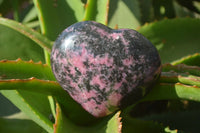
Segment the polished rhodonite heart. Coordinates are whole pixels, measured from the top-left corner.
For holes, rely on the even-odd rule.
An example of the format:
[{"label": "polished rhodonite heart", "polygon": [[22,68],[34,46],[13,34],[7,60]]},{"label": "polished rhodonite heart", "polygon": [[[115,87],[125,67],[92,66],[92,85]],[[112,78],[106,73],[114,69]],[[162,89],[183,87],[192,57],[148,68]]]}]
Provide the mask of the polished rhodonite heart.
[{"label": "polished rhodonite heart", "polygon": [[160,75],[161,63],[159,55],[155,47],[141,34],[131,29],[124,29],[114,30],[102,24],[91,21],[85,21],[83,22],[75,23],[63,31],[54,44],[51,55],[51,63],[53,72],[58,82],[70,95],[74,100],[81,104],[84,109],[96,117],[100,117],[105,116],[117,110],[133,103],[137,101],[147,93],[150,87]]}]

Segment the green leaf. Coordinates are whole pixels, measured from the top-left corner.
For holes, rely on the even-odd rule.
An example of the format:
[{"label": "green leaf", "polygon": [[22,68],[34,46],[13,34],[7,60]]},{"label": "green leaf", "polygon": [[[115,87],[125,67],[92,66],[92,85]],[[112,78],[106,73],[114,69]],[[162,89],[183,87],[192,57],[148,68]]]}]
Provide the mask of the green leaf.
[{"label": "green leaf", "polygon": [[85,9],[85,15],[83,20],[85,21],[88,20],[94,20],[100,23],[107,25],[108,21],[108,17],[109,7],[110,0],[99,0],[101,1],[95,0],[87,0],[87,3]]},{"label": "green leaf", "polygon": [[38,13],[40,24],[41,29],[43,34],[49,38],[51,40],[55,40],[60,33],[67,27],[72,24],[83,19],[84,10],[84,6],[81,1],[82,0],[72,0],[74,1],[68,0],[57,0],[53,1],[45,0],[34,0],[34,3]]},{"label": "green leaf", "polygon": [[42,64],[41,62],[35,63],[31,60],[32,61],[22,61],[21,59],[17,59],[19,60],[13,61],[4,60],[0,61],[0,80],[5,79],[25,79],[33,77],[40,79],[53,80],[55,80],[55,78],[51,70],[50,66]]},{"label": "green leaf", "polygon": [[85,8],[85,13],[83,21],[84,19],[84,21],[89,20],[93,20],[97,22],[101,23],[105,25],[107,25],[108,21],[108,17],[109,7],[110,0],[99,0],[101,1],[95,0],[87,0],[87,2]]},{"label": "green leaf", "polygon": [[1,93],[5,96],[22,111],[31,119],[47,131],[49,132],[53,132],[53,124],[49,119],[50,114],[51,116],[51,110],[49,104],[49,102],[47,96],[43,95],[44,94],[35,93],[27,91],[17,90],[19,91],[11,90],[13,91],[7,90],[1,90]]},{"label": "green leaf", "polygon": [[161,57],[162,63],[172,62],[188,55],[195,54],[193,53],[198,53],[200,50],[200,44],[199,46],[200,38],[197,36],[200,35],[200,31],[196,29],[200,29],[200,21],[199,19],[185,18],[177,18],[175,19],[168,19],[152,23],[142,26],[139,30],[140,34],[141,33],[145,36],[155,45],[158,50]]},{"label": "green leaf", "polygon": [[4,80],[0,80],[0,90],[23,90],[38,93],[46,95],[50,95],[59,97],[60,96],[62,97],[67,96],[62,93],[66,93],[57,82],[53,81],[45,80],[40,80],[35,78],[32,78],[28,79],[18,79]]},{"label": "green leaf", "polygon": [[181,83],[187,85],[195,86],[200,87],[200,67],[194,66],[189,66],[182,64],[180,64],[175,66],[170,64],[166,64],[162,66],[162,70],[163,72],[161,74],[161,79],[160,77],[159,82],[164,83]]},{"label": "green leaf", "polygon": [[183,99],[196,101],[200,101],[200,89],[199,87],[186,85],[179,83],[174,84],[170,83],[160,83],[156,85],[152,88],[152,89],[150,93],[139,102],[145,101],[160,100],[178,99]]},{"label": "green leaf", "polygon": [[109,8],[108,25],[108,26],[114,28],[117,24],[119,28],[127,28],[134,29],[138,28],[141,24],[140,22],[141,18],[141,14],[138,0],[131,0],[133,1],[127,0],[110,0]]},{"label": "green leaf", "polygon": [[[57,82],[53,81],[45,80],[40,80],[35,78],[31,78],[29,79],[16,79],[4,80],[0,80],[0,90],[12,90],[15,92],[14,90],[20,91],[20,95],[27,91],[30,93],[35,93],[35,95],[39,94],[39,95],[43,94],[45,97],[49,96],[53,96],[59,102],[63,108],[64,112],[68,114],[69,115],[68,118],[72,121],[76,123],[84,125],[84,124],[88,124],[93,122],[97,119],[92,116],[81,107],[81,105],[74,101],[69,95]],[[19,93],[16,93],[16,97],[14,93],[12,96],[13,97],[8,97],[7,94],[7,92],[9,96],[10,91],[6,91],[3,93],[9,100],[13,101],[14,99],[18,99],[19,95]],[[21,106],[21,104],[20,103],[16,103],[15,105],[20,108]],[[39,98],[38,100],[36,96],[37,101],[36,99],[35,102],[41,103],[38,101],[42,99]],[[26,103],[29,104],[33,104],[31,103]],[[28,98],[28,96],[24,98]]]},{"label": "green leaf", "polygon": [[120,112],[118,112],[114,115],[113,116],[113,117],[109,119],[108,124],[107,122],[107,126],[106,133],[112,133],[110,132],[115,133],[121,133],[122,128],[122,124],[121,120],[122,118],[120,116]]},{"label": "green leaf", "polygon": [[77,133],[111,133],[120,133],[121,131],[121,125],[122,127],[120,120],[122,119],[119,116],[120,112],[117,113],[111,117],[107,117],[103,119],[98,123],[94,125],[95,124],[88,126],[84,126],[86,127],[76,125],[69,120],[63,113],[58,103],[57,102],[57,106],[56,113],[57,111],[56,118],[56,123],[54,125],[54,132],[57,133],[72,133],[70,132]]},{"label": "green leaf", "polygon": [[98,0],[97,3],[97,9],[96,20],[95,18],[96,21],[101,23],[107,25],[108,21],[108,17],[110,2],[110,0]]},{"label": "green leaf", "polygon": [[162,72],[170,72],[171,71],[179,73],[184,73],[188,75],[189,74],[193,75],[200,76],[200,67],[196,66],[189,66],[182,64],[174,65],[176,66],[169,64],[164,64],[162,67]]},{"label": "green leaf", "polygon": [[[64,111],[71,115],[68,117],[73,121],[80,124],[84,124],[86,121],[90,122],[95,120],[96,119],[87,112],[77,103],[70,97],[66,91],[64,91],[58,83],[54,81],[48,81],[51,80],[55,80],[55,79],[52,72],[51,73],[51,69],[48,65],[44,65],[40,63],[42,62],[36,63],[32,61],[27,62],[19,59],[16,61],[0,61],[0,76],[1,74],[0,83],[0,90],[15,90],[15,89],[24,91],[24,90],[43,94],[47,96],[47,95],[51,95],[53,96],[60,102],[64,109]],[[30,78],[32,77],[37,77],[35,78]],[[43,79],[44,80],[39,80],[39,79]],[[14,94],[13,97],[14,99]]]},{"label": "green leaf", "polygon": [[[30,118],[49,132],[53,131],[52,123],[49,119],[51,112],[48,99],[46,93],[49,92],[48,94],[49,96],[52,92],[48,91],[52,89],[50,88],[57,89],[55,86],[57,86],[62,90],[58,84],[54,85],[54,86],[47,81],[47,87],[45,91],[45,95],[43,94],[44,92],[44,87],[43,82],[36,82],[32,81],[33,77],[29,82],[31,83],[25,83],[28,82],[27,80],[13,79],[14,78],[28,78],[34,76],[44,79],[46,78],[49,79],[54,79],[53,75],[49,66],[45,65],[41,65],[43,64],[41,62],[37,63],[33,63],[33,61],[26,62],[19,59],[16,61],[1,61],[0,66],[0,72],[1,78],[0,83],[0,87],[1,93],[5,96],[21,110],[27,114]],[[60,91],[56,90],[55,91],[59,93],[59,92]],[[26,89],[29,88],[30,90]]]},{"label": "green leaf", "polygon": [[15,114],[11,116],[3,118],[0,118],[0,132],[3,133],[28,133],[26,132],[33,133],[40,133],[44,132],[44,129],[43,129],[31,120],[26,117],[27,116],[22,115],[22,113],[17,113],[19,114]]},{"label": "green leaf", "polygon": [[175,83],[179,82],[183,84],[188,85],[200,87],[200,77],[195,76],[191,75],[180,74],[173,72],[163,72],[160,78],[160,82],[165,83],[169,82],[170,83]]},{"label": "green leaf", "polygon": [[[0,25],[2,25],[12,29],[20,33],[26,37],[26,38],[30,39],[34,42],[39,45],[50,53],[51,51],[52,42],[47,39],[47,38],[43,36],[39,33],[30,28],[27,27],[15,21],[3,18],[0,18]],[[9,40],[11,38],[10,36]]]},{"label": "green leaf", "polygon": [[0,59],[7,59],[14,60],[18,58],[20,58],[24,60],[29,60],[31,59],[35,61],[44,61],[44,58],[43,49],[41,49],[38,45],[28,38],[16,31],[1,25],[0,26]]},{"label": "green leaf", "polygon": [[[4,80],[0,80],[0,90],[22,90],[36,93],[43,94],[49,97],[47,98],[50,99],[50,96],[53,96],[59,100],[59,99],[66,98],[67,91],[66,93],[57,82],[53,81],[45,80],[40,80],[35,78],[31,78],[29,79],[18,79]],[[51,110],[53,111],[55,110]],[[53,113],[55,112],[51,112]],[[60,98],[61,97],[63,98]],[[52,106],[52,103],[51,104]]]},{"label": "green leaf", "polygon": [[147,101],[164,100],[188,100],[195,101],[199,102],[200,100],[200,76],[199,78],[200,72],[199,74],[200,67],[194,66],[189,66],[182,64],[181,64],[174,66],[170,64],[166,64],[162,66],[162,72],[160,78],[155,86],[153,86],[151,91],[142,99],[137,103],[129,107],[123,111],[123,115],[131,111],[135,105],[141,102]]},{"label": "green leaf", "polygon": [[195,53],[195,54],[187,56],[173,62],[171,63],[174,65],[180,64],[184,64],[194,66],[200,66],[200,53]]},{"label": "green leaf", "polygon": [[87,0],[87,2],[85,6],[85,13],[84,18],[83,20],[85,21],[92,20],[103,24],[106,25],[108,24],[108,18],[109,8],[110,0],[99,0],[101,1],[95,0]]},{"label": "green leaf", "polygon": [[143,99],[141,101],[161,100],[178,99],[184,99],[196,101],[200,101],[200,71],[200,67],[194,66],[189,66],[182,64],[174,66],[170,64],[165,64],[164,66],[163,64],[162,70],[161,77],[159,81],[152,89],[148,95]]}]

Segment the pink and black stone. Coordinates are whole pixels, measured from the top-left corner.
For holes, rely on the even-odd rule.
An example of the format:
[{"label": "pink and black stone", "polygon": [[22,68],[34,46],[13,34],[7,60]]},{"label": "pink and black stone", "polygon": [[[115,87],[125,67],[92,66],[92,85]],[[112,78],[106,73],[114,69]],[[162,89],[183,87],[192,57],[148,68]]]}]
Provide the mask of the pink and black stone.
[{"label": "pink and black stone", "polygon": [[155,47],[141,34],[131,29],[124,29],[114,30],[102,24],[91,21],[85,21],[83,22],[75,23],[63,31],[54,44],[51,55],[51,64],[54,75],[59,83],[70,95],[77,102],[87,111],[95,117],[103,117],[121,108],[123,108],[137,101],[145,95],[149,91],[151,86],[159,77],[161,69],[161,61],[158,53]]}]

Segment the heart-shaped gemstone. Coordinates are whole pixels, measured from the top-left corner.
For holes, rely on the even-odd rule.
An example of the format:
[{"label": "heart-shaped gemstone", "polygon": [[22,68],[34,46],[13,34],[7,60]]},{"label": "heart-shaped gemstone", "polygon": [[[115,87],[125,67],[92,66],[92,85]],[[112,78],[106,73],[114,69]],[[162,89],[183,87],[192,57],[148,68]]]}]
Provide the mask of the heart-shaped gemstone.
[{"label": "heart-shaped gemstone", "polygon": [[84,109],[96,117],[100,117],[105,116],[119,109],[127,106],[137,101],[147,93],[150,87],[156,80],[159,77],[161,69],[161,63],[159,55],[155,47],[142,35],[135,30],[125,29],[114,30],[102,24],[91,21],[85,21],[83,22],[75,23],[63,31],[54,44],[51,55],[51,63],[53,72],[58,82],[70,95],[74,100],[81,104]]}]

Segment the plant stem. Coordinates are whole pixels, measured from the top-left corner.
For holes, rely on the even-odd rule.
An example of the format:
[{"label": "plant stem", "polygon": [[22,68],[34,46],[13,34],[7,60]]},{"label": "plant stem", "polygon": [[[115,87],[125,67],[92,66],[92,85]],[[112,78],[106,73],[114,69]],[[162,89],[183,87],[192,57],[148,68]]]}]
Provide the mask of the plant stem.
[{"label": "plant stem", "polygon": [[95,12],[96,10],[97,0],[87,0],[86,8],[85,13],[84,20],[83,18],[84,21],[89,20],[94,20],[95,18],[95,14],[96,16]]},{"label": "plant stem", "polygon": [[47,50],[44,50],[44,52],[45,60],[46,64],[50,66],[51,65],[50,60],[50,55]]},{"label": "plant stem", "polygon": [[[46,34],[48,34],[46,30],[47,30],[45,27],[45,23],[43,23],[43,21],[41,17],[41,11],[37,11],[40,13],[38,13],[39,17],[41,32],[41,33],[47,37],[49,37],[47,38],[51,40],[53,38],[48,38],[50,37]],[[45,59],[46,64],[50,65],[50,55],[47,50],[44,49],[44,53]],[[39,8],[39,5],[37,0],[35,0],[33,1],[36,7]]]},{"label": "plant stem", "polygon": [[48,101],[49,99],[50,106],[54,119],[56,118],[56,111],[55,113],[56,110],[54,98],[52,96],[48,96]]}]

